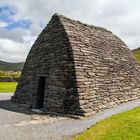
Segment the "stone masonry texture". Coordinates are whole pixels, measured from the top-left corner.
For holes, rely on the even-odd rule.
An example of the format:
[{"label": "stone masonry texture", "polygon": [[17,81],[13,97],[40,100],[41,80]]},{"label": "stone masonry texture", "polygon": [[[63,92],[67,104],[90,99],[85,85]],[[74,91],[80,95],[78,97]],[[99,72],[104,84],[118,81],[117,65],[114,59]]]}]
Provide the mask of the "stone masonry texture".
[{"label": "stone masonry texture", "polygon": [[111,32],[103,28],[85,24],[68,18],[61,15],[57,14],[53,15],[51,20],[38,37],[31,49],[26,60],[17,88],[12,100],[17,103],[26,105],[32,108],[35,108],[38,96],[37,92],[38,92],[39,79],[41,76],[45,77],[45,81],[43,105],[43,112],[55,112],[59,113],[79,115],[84,116],[91,116],[101,111],[115,106],[122,103],[134,100],[140,97],[140,67],[137,63],[131,52],[123,41]]}]

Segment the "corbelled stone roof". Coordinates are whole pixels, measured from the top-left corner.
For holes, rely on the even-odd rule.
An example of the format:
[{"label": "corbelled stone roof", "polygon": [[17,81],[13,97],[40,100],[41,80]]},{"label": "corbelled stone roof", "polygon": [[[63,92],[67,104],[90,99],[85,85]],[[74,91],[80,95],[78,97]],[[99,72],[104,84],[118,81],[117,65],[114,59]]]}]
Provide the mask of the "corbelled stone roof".
[{"label": "corbelled stone roof", "polygon": [[73,22],[73,24],[83,26],[88,28],[88,27],[92,29],[95,29],[103,31],[112,33],[112,32],[102,27],[91,25],[84,23],[81,22],[81,21],[70,19],[63,15],[57,13],[53,15],[53,17],[57,16],[57,17],[65,19],[67,19],[68,22]]},{"label": "corbelled stone roof", "polygon": [[73,20],[61,15],[55,14],[36,40],[32,47],[25,63],[19,83],[15,93],[12,99],[15,102],[28,105],[33,108],[43,108],[43,112],[52,112],[63,113],[86,116],[90,116],[95,114],[100,111],[134,99],[140,98],[140,68],[128,47],[122,40],[111,32],[103,28],[85,24],[78,21]]}]

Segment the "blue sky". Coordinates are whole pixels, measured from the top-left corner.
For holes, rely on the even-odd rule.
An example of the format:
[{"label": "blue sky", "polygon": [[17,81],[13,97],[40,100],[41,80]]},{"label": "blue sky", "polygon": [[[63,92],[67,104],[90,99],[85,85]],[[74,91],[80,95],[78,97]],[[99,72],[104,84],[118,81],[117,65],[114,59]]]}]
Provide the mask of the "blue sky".
[{"label": "blue sky", "polygon": [[77,0],[73,2],[72,0],[66,1],[68,0],[32,0],[34,1],[28,0],[0,0],[0,60],[12,62],[16,62],[25,61],[28,53],[32,45],[39,34],[47,24],[54,13],[59,13],[71,18],[81,21],[88,24],[104,27],[111,31],[118,36],[127,44],[130,49],[134,49],[135,48],[140,47],[140,7],[140,0],[85,0]]},{"label": "blue sky", "polygon": [[15,8],[13,7],[11,7],[7,5],[0,5],[0,20],[6,22],[12,22],[13,21],[13,17],[17,12]]},{"label": "blue sky", "polygon": [[13,21],[6,26],[5,28],[9,30],[11,30],[17,28],[29,29],[32,23],[31,20],[20,20],[16,21]]},{"label": "blue sky", "polygon": [[1,22],[5,22],[6,23],[4,27],[2,28],[5,28],[9,30],[14,30],[12,29],[18,28],[29,29],[32,23],[32,21],[28,19],[23,19],[15,20],[14,17],[17,13],[18,12],[16,8],[8,5],[0,5],[0,20]]}]

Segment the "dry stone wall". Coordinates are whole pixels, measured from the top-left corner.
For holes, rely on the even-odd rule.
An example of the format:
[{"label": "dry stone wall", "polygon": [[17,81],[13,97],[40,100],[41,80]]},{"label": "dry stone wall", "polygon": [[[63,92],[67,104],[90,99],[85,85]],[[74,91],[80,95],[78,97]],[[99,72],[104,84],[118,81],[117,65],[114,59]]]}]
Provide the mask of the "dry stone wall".
[{"label": "dry stone wall", "polygon": [[70,43],[63,25],[60,20],[59,16],[54,16],[47,26],[42,32],[39,36],[32,48],[28,56],[24,67],[22,73],[21,78],[14,96],[12,98],[13,101],[21,104],[25,104],[31,107],[35,108],[37,97],[37,93],[38,87],[39,77],[42,76],[46,78],[45,94],[44,101],[44,109],[43,107],[44,112],[57,112],[71,114],[76,114],[77,110],[80,109],[76,81],[75,69],[73,57],[73,52]]},{"label": "dry stone wall", "polygon": [[12,99],[13,101],[24,104],[34,107],[36,102],[39,77],[44,76],[46,77],[46,81],[44,103],[44,111],[56,112],[86,116],[90,116],[95,114],[98,112],[125,102],[136,99],[140,97],[140,68],[135,59],[126,45],[123,41],[109,31],[103,28],[99,27],[92,26],[84,24],[78,21],[72,20],[60,15],[55,14],[49,23],[39,36],[32,48],[27,58],[18,87]]},{"label": "dry stone wall", "polygon": [[140,73],[139,68],[140,68],[132,54],[126,45],[115,35],[105,29],[98,27],[90,26],[76,21],[63,18],[62,20],[65,28],[67,32],[71,44],[73,49],[75,66],[76,72],[77,82],[78,88],[77,88],[79,96],[80,101],[79,101],[81,109],[86,112],[84,114],[88,116],[96,113],[105,109],[110,108],[119,104],[125,102],[136,99],[140,97]]},{"label": "dry stone wall", "polygon": [[18,82],[19,80],[19,78],[15,78],[7,77],[0,77],[0,82]]}]

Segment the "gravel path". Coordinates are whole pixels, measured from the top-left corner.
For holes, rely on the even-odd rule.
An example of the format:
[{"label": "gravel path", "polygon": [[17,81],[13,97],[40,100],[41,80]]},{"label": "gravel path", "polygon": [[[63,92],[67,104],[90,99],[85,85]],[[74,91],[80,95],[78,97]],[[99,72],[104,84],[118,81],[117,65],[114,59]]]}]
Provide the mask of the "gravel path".
[{"label": "gravel path", "polygon": [[63,140],[70,139],[70,136],[83,131],[99,121],[113,115],[114,114],[126,111],[134,108],[135,107],[140,106],[140,100],[131,101],[128,103],[122,104],[114,108],[106,110],[98,114],[91,118],[80,120],[72,119],[58,116],[42,115],[35,114],[35,113],[28,109],[14,104],[9,101],[10,97],[13,93],[0,93],[0,139],[5,140],[34,140]]}]

